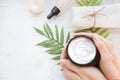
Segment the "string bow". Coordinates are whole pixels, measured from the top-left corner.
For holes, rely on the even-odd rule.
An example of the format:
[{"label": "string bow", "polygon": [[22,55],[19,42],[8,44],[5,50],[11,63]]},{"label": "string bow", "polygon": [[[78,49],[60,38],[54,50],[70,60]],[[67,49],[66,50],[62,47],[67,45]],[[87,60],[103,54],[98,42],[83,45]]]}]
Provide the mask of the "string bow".
[{"label": "string bow", "polygon": [[83,18],[90,17],[92,17],[90,18],[94,20],[92,27],[91,25],[93,32],[96,24],[96,16],[99,15],[104,15],[102,14],[98,14],[106,7],[104,7],[99,10],[95,11],[94,6],[93,9],[93,13],[89,14],[85,16],[83,16]]}]

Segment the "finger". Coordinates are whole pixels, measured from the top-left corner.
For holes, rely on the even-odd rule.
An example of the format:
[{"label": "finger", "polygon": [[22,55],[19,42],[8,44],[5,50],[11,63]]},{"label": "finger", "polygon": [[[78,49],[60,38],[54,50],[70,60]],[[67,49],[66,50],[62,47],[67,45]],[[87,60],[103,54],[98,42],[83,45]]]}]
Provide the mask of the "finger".
[{"label": "finger", "polygon": [[103,42],[104,42],[108,49],[111,53],[114,58],[114,60],[113,61],[115,62],[115,66],[116,64],[119,70],[120,68],[120,62],[119,64],[120,60],[120,56],[119,53],[118,53],[116,48],[113,42],[109,40],[102,38],[104,37],[98,36],[99,37],[100,37]]},{"label": "finger", "polygon": [[95,34],[92,38],[101,56],[101,60],[106,60],[104,59],[108,60],[106,59],[110,60],[109,59],[111,60],[112,56],[110,53],[111,53],[108,49],[106,45],[105,46],[105,42],[104,42],[100,39],[101,38],[96,35]]},{"label": "finger", "polygon": [[[90,80],[106,80],[106,78],[105,77],[99,69],[95,67],[84,67],[83,71],[82,69],[82,74],[87,76]],[[94,75],[95,75],[95,76],[94,77]]]},{"label": "finger", "polygon": [[61,56],[60,60],[61,59],[66,59],[67,57],[66,50],[66,46],[65,46],[62,51]]},{"label": "finger", "polygon": [[97,36],[104,42],[108,49],[110,51],[113,56],[117,57],[119,55],[113,42],[102,37],[103,36],[95,35]]},{"label": "finger", "polygon": [[[94,37],[93,35],[93,39],[101,55],[103,54],[103,57],[100,58],[104,58],[104,61],[102,62],[100,62],[100,66],[102,71],[106,76],[108,79],[115,80],[120,80],[115,78],[119,78],[120,72],[119,74],[118,68],[114,65],[116,65],[114,62],[115,57],[114,59],[113,56],[114,55],[116,54],[113,49],[113,45],[111,45],[111,42],[107,40],[106,40],[103,38],[99,36],[95,35]],[[108,66],[109,64],[109,68]]]},{"label": "finger", "polygon": [[100,66],[103,73],[107,78],[109,80],[120,80],[120,76],[119,78],[120,74],[118,69],[113,62],[105,61],[108,63],[100,63]]},{"label": "finger", "polygon": [[63,68],[63,69],[65,73],[65,77],[66,75],[67,80],[81,80],[80,76],[75,73],[71,71],[66,68]]},{"label": "finger", "polygon": [[108,40],[103,40],[105,41],[108,48],[114,58],[113,62],[114,62],[120,72],[120,62],[119,64],[120,60],[120,56],[119,53],[118,53],[116,48],[113,42]]},{"label": "finger", "polygon": [[102,42],[103,40],[106,45],[108,49],[114,57],[119,57],[119,55],[115,46],[113,42],[109,40],[101,38],[102,40]]},{"label": "finger", "polygon": [[86,36],[90,38],[93,38],[91,37],[95,34],[91,33],[86,33],[82,32],[80,33],[76,33],[75,32],[74,37],[78,36],[82,36],[80,35],[85,36]]},{"label": "finger", "polygon": [[76,73],[79,73],[80,69],[80,66],[78,66],[69,61],[70,60],[65,59],[61,59],[60,62],[61,66],[64,68],[66,68]]}]

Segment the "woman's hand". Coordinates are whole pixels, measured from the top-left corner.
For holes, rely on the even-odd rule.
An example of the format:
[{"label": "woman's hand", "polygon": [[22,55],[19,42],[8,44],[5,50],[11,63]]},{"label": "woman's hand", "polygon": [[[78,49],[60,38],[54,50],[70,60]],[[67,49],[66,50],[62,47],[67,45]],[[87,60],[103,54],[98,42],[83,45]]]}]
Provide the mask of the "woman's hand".
[{"label": "woman's hand", "polygon": [[100,68],[103,73],[107,78],[109,80],[120,80],[120,57],[114,45],[111,41],[107,40],[106,40],[103,38],[99,36],[94,36],[93,39],[96,45],[96,46],[98,49],[100,53],[101,57],[100,64]]},{"label": "woman's hand", "polygon": [[64,48],[62,52],[61,58],[60,62],[63,68],[63,70],[65,73],[67,80],[106,80],[106,79],[102,73],[101,74],[100,70],[94,67],[81,67],[74,64],[67,59],[65,58],[67,58],[66,53],[66,48]]},{"label": "woman's hand", "polygon": [[114,47],[113,43],[112,43],[109,41],[97,35],[89,33],[79,33],[74,35],[77,36],[82,35],[87,36],[92,39],[93,39],[94,42],[100,53],[101,57],[100,63],[100,67],[99,69],[95,67],[84,67],[78,66],[72,63],[67,59],[65,58],[67,58],[66,53],[66,48],[64,48],[62,53],[60,62],[62,66],[68,80],[107,80],[105,79],[112,80],[120,80],[120,58],[117,52],[115,47]]}]

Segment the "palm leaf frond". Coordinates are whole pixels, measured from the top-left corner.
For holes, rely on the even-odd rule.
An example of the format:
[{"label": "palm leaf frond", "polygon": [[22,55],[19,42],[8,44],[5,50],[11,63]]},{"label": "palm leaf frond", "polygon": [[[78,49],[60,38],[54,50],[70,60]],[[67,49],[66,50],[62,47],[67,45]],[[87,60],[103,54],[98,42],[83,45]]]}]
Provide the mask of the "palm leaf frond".
[{"label": "palm leaf frond", "polygon": [[46,27],[47,31],[51,38],[54,38],[53,33],[49,25],[46,23]]},{"label": "palm leaf frond", "polygon": [[64,40],[64,31],[63,26],[61,30],[60,42],[63,46]]},{"label": "palm leaf frond", "polygon": [[[60,55],[58,56],[56,56],[51,59],[55,60],[59,60],[60,59]],[[61,63],[56,64],[59,65]]]},{"label": "palm leaf frond", "polygon": [[55,25],[56,37],[56,39],[59,43],[59,36],[58,27],[59,26]]},{"label": "palm leaf frond", "polygon": [[96,6],[101,4],[103,0],[76,0],[77,4],[80,6]]},{"label": "palm leaf frond", "polygon": [[[55,31],[54,33],[50,26],[46,23],[46,24],[42,26],[44,26],[44,30],[39,29],[34,27],[35,31],[39,33],[37,34],[39,34],[47,38],[47,40],[45,40],[35,45],[40,46],[41,46],[48,49],[46,52],[49,54],[54,55],[58,55],[51,59],[55,60],[59,60],[60,59],[60,55],[62,51],[62,49],[64,46],[64,44],[65,40],[66,39],[66,42],[70,39],[70,32],[67,32],[69,33],[65,36],[67,37],[65,38],[64,39],[65,35],[64,33],[64,29],[63,26],[59,32],[59,30],[57,25],[55,25]],[[53,35],[54,34],[56,35]]]},{"label": "palm leaf frond", "polygon": [[66,40],[66,44],[69,40],[70,38],[70,32],[68,32]]},{"label": "palm leaf frond", "polygon": [[43,31],[38,29],[38,28],[33,27],[36,31],[37,32],[41,35],[45,35]]},{"label": "palm leaf frond", "polygon": [[108,37],[110,33],[108,30],[109,29],[98,28],[94,28],[94,30],[91,28],[87,28],[89,29],[85,29],[73,31],[76,33],[85,32],[91,33],[95,33],[105,38],[109,38]]}]

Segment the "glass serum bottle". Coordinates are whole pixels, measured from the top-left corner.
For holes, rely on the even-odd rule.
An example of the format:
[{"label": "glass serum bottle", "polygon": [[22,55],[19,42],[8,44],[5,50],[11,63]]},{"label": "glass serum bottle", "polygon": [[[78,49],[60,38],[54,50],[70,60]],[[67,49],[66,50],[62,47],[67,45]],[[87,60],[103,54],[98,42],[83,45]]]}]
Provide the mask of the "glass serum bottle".
[{"label": "glass serum bottle", "polygon": [[53,18],[52,17],[57,15],[61,12],[62,12],[76,1],[74,0],[58,0],[54,7],[52,9],[50,13],[47,17],[49,19]]}]

